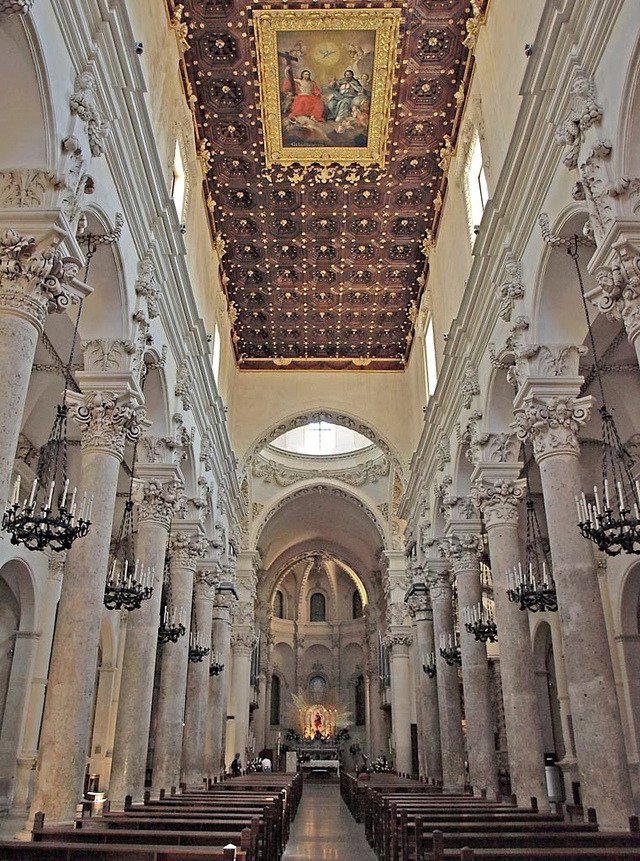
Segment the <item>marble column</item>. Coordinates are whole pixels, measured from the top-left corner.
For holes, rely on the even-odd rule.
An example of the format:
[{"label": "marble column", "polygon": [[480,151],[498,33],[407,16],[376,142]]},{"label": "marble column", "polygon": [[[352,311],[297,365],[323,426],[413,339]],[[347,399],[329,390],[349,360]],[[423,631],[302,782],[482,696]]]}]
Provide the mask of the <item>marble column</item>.
[{"label": "marble column", "polygon": [[208,730],[205,742],[205,776],[210,779],[221,776],[224,772],[224,746],[227,712],[227,703],[229,680],[231,674],[230,659],[230,648],[231,632],[230,613],[237,600],[235,588],[230,581],[223,581],[218,588],[213,600],[212,627],[212,649],[217,661],[225,667],[220,673],[209,678],[208,720],[207,724]]},{"label": "marble column", "polygon": [[578,431],[590,416],[591,397],[578,397],[582,380],[578,373],[579,356],[583,349],[564,345],[538,348],[536,359],[547,351],[558,358],[559,376],[543,379],[538,361],[530,362],[526,375],[520,374],[521,386],[514,402],[514,411],[519,438],[532,441],[540,472],[562,630],[562,647],[566,670],[584,804],[597,810],[599,823],[606,827],[627,828],[629,815],[634,812],[630,779],[612,664],[592,545],[582,537],[577,527],[575,497],[583,491],[580,473]]},{"label": "marble column", "polygon": [[437,682],[443,785],[445,791],[462,792],[466,783],[460,694],[457,665],[449,666],[439,654],[440,635],[448,636],[454,633],[450,563],[444,560],[428,560],[426,564],[428,574],[427,579],[433,613],[433,629],[435,644],[437,675]]},{"label": "marble column", "polygon": [[384,644],[390,651],[391,699],[392,728],[395,753],[395,768],[398,773],[411,775],[413,771],[412,767],[410,693],[411,689],[409,657],[409,649],[412,643],[412,634],[395,631],[385,635]]},{"label": "marble column", "polygon": [[[182,757],[182,782],[192,786],[201,786],[204,777],[206,724],[208,708],[209,682],[209,658],[207,655],[201,662],[189,661],[187,679],[183,746]],[[195,616],[199,635],[208,646],[211,641],[213,602],[217,580],[215,567],[209,562],[200,562],[197,573],[194,590]]]},{"label": "marble column", "polygon": [[486,646],[465,629],[463,617],[464,609],[477,607],[483,598],[480,577],[480,555],[483,549],[478,522],[478,534],[459,532],[446,541],[447,553],[453,564],[453,573],[457,588],[463,687],[464,693],[469,771],[469,781],[477,795],[484,789],[490,799],[498,793],[497,760],[495,746],[495,736]]},{"label": "marble column", "polygon": [[420,710],[422,726],[423,750],[426,775],[429,779],[442,780],[442,762],[437,682],[436,676],[429,678],[423,669],[431,653],[437,653],[434,643],[433,622],[433,613],[427,587],[419,578],[412,586],[407,594],[407,599],[414,613],[416,632],[418,689],[417,693],[420,700]]},{"label": "marble column", "polygon": [[[115,371],[110,374],[78,373],[78,381],[85,394],[68,396],[74,405],[72,414],[82,427],[79,497],[86,493],[93,498],[92,524],[86,537],[77,540],[68,552],[55,632],[40,743],[40,752],[30,817],[42,810],[50,824],[73,822],[82,791],[90,729],[94,685],[104,594],[119,470],[127,439],[135,439],[139,435],[141,394],[133,377]],[[124,358],[124,351],[113,346],[113,364]],[[93,347],[94,342],[85,349],[85,367]]]},{"label": "marble column", "polygon": [[66,554],[62,553],[52,553],[49,559],[47,580],[44,588],[40,634],[34,664],[21,751],[17,757],[16,776],[11,814],[17,816],[27,816],[30,789],[31,775],[37,761],[39,737],[45,698],[50,655],[52,646],[57,606],[59,597]]},{"label": "marble column", "polygon": [[512,790],[523,804],[535,795],[541,808],[549,807],[544,772],[544,751],[537,696],[528,614],[507,598],[507,572],[521,561],[521,552],[518,530],[518,505],[523,493],[522,484],[518,479],[521,470],[516,448],[509,463],[484,462],[478,465],[473,477],[481,481],[479,498],[487,528],[494,590],[495,616],[498,630],[505,724]]},{"label": "marble column", "polygon": [[239,751],[243,769],[247,763],[248,732],[249,728],[251,681],[251,665],[252,651],[257,642],[256,633],[245,631],[238,633],[234,632],[231,636],[232,662],[231,693],[231,709],[230,716],[234,717],[227,742],[227,768],[237,752]]},{"label": "marble column", "polygon": [[205,548],[201,535],[200,520],[174,520],[175,529],[169,543],[171,590],[172,605],[175,609],[183,612],[186,632],[176,643],[169,642],[162,645],[160,686],[157,703],[157,730],[155,741],[152,781],[152,793],[157,794],[162,788],[169,792],[172,787],[179,785],[180,780],[187,680],[191,611],[194,578],[198,559],[203,555]]},{"label": "marble column", "polygon": [[143,800],[155,669],[165,557],[170,523],[175,512],[177,499],[176,483],[181,477],[175,466],[158,464],[137,464],[136,473],[143,482],[138,510],[138,528],[136,540],[136,554],[142,566],[153,570],[153,594],[141,607],[129,614],[121,678],[109,793],[112,810],[122,809],[127,794],[137,803]]},{"label": "marble column", "polygon": [[[12,212],[13,227],[0,228],[0,402],[2,406],[0,413],[0,511],[4,511],[9,494],[9,487],[38,338],[43,331],[48,312],[65,312],[71,301],[86,296],[91,290],[76,279],[81,249],[77,248],[77,258],[67,257],[59,243],[68,226],[61,215],[58,222],[51,224],[51,213],[27,213],[19,214]],[[38,241],[33,237],[36,232],[41,235]],[[22,226],[18,222],[19,217],[26,221]],[[39,219],[45,219],[46,223],[38,224]],[[19,233],[24,228],[26,235]]]}]

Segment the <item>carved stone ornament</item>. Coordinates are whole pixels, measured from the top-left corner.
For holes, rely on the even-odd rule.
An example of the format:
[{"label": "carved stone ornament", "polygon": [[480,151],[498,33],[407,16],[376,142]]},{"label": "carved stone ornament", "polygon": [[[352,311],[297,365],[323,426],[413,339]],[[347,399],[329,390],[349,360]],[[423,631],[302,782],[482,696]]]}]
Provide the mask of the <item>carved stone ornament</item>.
[{"label": "carved stone ornament", "polygon": [[142,486],[142,497],[138,507],[139,517],[139,522],[151,522],[156,523],[168,530],[176,510],[181,487],[175,483],[163,484],[159,479],[150,479]]},{"label": "carved stone ornament", "polygon": [[74,297],[72,286],[79,270],[79,262],[73,258],[63,257],[59,248],[50,248],[37,252],[35,238],[21,235],[7,227],[0,235],[0,305],[10,308],[15,313],[26,317],[39,329],[44,328],[47,313],[59,313],[65,310]]},{"label": "carved stone ornament", "polygon": [[194,591],[197,597],[204,598],[213,601],[216,589],[219,583],[219,577],[213,571],[207,570],[197,570],[194,577]]},{"label": "carved stone ornament", "polygon": [[0,0],[0,19],[16,14],[27,14],[31,9],[33,4],[33,0]]},{"label": "carved stone ornament", "polygon": [[406,603],[395,602],[389,604],[387,608],[386,617],[387,627],[405,627],[411,624],[408,607]]},{"label": "carved stone ornament", "polygon": [[72,416],[82,429],[82,449],[98,449],[114,455],[120,459],[124,456],[126,442],[138,439],[142,427],[145,423],[145,411],[134,399],[127,395],[122,396],[110,391],[91,391],[81,396],[81,402],[72,404]]},{"label": "carved stone ornament", "polygon": [[510,322],[512,313],[515,305],[515,301],[524,298],[524,287],[521,276],[521,265],[510,252],[507,252],[505,260],[503,278],[497,289],[497,295],[499,302],[498,316],[506,322]]},{"label": "carved stone ornament", "polygon": [[194,387],[193,378],[186,359],[182,359],[178,366],[177,373],[177,377],[175,389],[175,396],[181,398],[183,409],[188,412],[191,408],[191,396]]},{"label": "carved stone ornament", "polygon": [[169,552],[171,556],[171,564],[172,568],[185,568],[195,570],[198,559],[203,557],[207,549],[206,540],[202,537],[198,535],[191,535],[181,532],[173,534],[169,543]]},{"label": "carved stone ornament", "polygon": [[[424,618],[423,615],[431,611],[431,602],[430,595],[425,593],[426,594],[412,594],[408,602],[410,610],[413,616],[415,616],[417,621],[421,621]],[[417,618],[419,613],[423,617],[422,619]]]},{"label": "carved stone ornament", "polygon": [[442,432],[439,436],[435,446],[434,451],[437,469],[440,472],[444,471],[446,464],[450,463],[451,459],[449,436],[446,433]]},{"label": "carved stone ornament", "polygon": [[69,104],[71,111],[79,117],[84,124],[87,135],[92,156],[99,157],[104,153],[105,140],[109,132],[109,124],[103,112],[97,103],[96,92],[96,79],[92,72],[86,71],[77,75],[75,82],[74,91],[70,98]]},{"label": "carved stone ornament", "polygon": [[566,148],[562,161],[568,169],[577,168],[580,147],[583,140],[584,132],[602,118],[602,109],[596,100],[597,96],[594,81],[581,74],[573,83],[571,87],[569,109],[567,116],[557,127],[555,137],[556,142]]},{"label": "carved stone ornament", "polygon": [[501,479],[489,484],[478,485],[475,490],[474,497],[477,505],[482,510],[487,528],[503,524],[517,525],[519,516],[519,504],[525,494],[519,482],[510,481],[505,479]]},{"label": "carved stone ornament", "polygon": [[598,308],[609,316],[623,322],[630,341],[634,343],[640,335],[640,249],[628,241],[617,245],[615,249],[615,263],[609,267],[600,267],[595,273],[596,280],[600,289],[594,301]]},{"label": "carved stone ornament", "polygon": [[451,601],[452,589],[451,574],[449,570],[443,571],[437,571],[429,570],[425,579],[428,587],[432,603],[439,600]]},{"label": "carved stone ornament", "polygon": [[101,338],[82,342],[81,346],[84,354],[85,371],[93,373],[127,372],[131,369],[132,359],[135,355],[135,345],[131,340]]},{"label": "carved stone ornament", "polygon": [[156,277],[156,273],[154,264],[150,254],[148,252],[138,263],[138,268],[137,279],[135,283],[135,290],[137,295],[142,296],[146,300],[149,319],[155,319],[160,315],[159,300],[162,292]]},{"label": "carved stone ornament", "polygon": [[383,456],[368,461],[363,464],[339,470],[307,469],[296,470],[273,461],[261,455],[256,455],[252,462],[252,476],[263,480],[265,484],[273,483],[281,487],[291,486],[297,482],[311,478],[321,478],[338,480],[350,485],[360,487],[368,482],[376,483],[379,478],[388,476],[390,472],[390,464],[387,458]]},{"label": "carved stone ornament", "polygon": [[579,455],[579,444],[577,436],[579,430],[590,418],[592,403],[591,398],[556,397],[545,400],[530,400],[514,410],[515,416],[514,428],[519,439],[532,442],[535,456],[537,461],[556,454],[566,454]]},{"label": "carved stone ornament", "polygon": [[232,649],[236,650],[244,649],[249,650],[253,649],[257,642],[257,636],[252,630],[247,632],[234,632],[231,636],[231,645]]},{"label": "carved stone ornament", "polygon": [[518,460],[520,449],[520,442],[513,433],[487,433],[483,434],[472,434],[470,445],[471,459],[473,463],[483,462],[488,463],[514,463]]},{"label": "carved stone ornament", "polygon": [[214,596],[213,601],[214,608],[226,610],[230,612],[236,608],[237,600],[233,594],[233,593],[225,591],[226,592],[217,591]]},{"label": "carved stone ornament", "polygon": [[440,551],[444,558],[452,560],[454,574],[472,567],[477,567],[480,557],[484,550],[483,541],[481,535],[471,534],[454,534],[449,537],[440,540],[439,545]]},{"label": "carved stone ornament", "polygon": [[468,362],[464,372],[463,380],[461,386],[462,405],[466,409],[470,409],[473,398],[480,395],[480,389],[477,369],[469,362]]},{"label": "carved stone ornament", "polygon": [[215,460],[215,449],[211,433],[208,429],[202,437],[201,441],[199,461],[204,465],[205,470],[212,472]]},{"label": "carved stone ornament", "polygon": [[410,647],[413,642],[413,635],[409,633],[395,632],[389,632],[383,636],[383,643],[386,648],[392,651],[394,647],[399,646]]}]

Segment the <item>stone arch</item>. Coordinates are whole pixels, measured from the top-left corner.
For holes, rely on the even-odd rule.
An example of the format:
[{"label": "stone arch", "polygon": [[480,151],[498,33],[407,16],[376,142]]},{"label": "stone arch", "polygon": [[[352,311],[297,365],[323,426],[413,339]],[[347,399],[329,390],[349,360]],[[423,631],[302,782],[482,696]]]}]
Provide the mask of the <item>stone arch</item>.
[{"label": "stone arch", "polygon": [[149,432],[151,436],[168,436],[170,432],[170,404],[165,369],[157,366],[160,355],[156,350],[148,350],[144,357],[145,362],[156,365],[148,369],[144,382],[144,390],[146,417],[152,423]]},{"label": "stone arch", "polygon": [[281,584],[288,573],[294,566],[304,559],[312,555],[317,555],[329,559],[334,559],[340,562],[344,570],[351,578],[363,601],[363,607],[370,603],[368,593],[365,585],[360,577],[350,564],[341,556],[333,552],[329,553],[323,551],[319,551],[315,554],[309,551],[307,551],[289,560],[278,569],[271,590],[269,597],[269,603],[272,603],[277,590],[281,588]]},{"label": "stone arch", "polygon": [[[94,291],[83,303],[80,332],[83,339],[106,338],[120,338],[129,339],[132,331],[129,300],[126,284],[125,269],[119,243],[108,245],[99,245],[91,264],[87,281]],[[89,233],[101,234],[113,231],[113,221],[101,207],[94,203],[83,209],[87,220],[85,235]]]},{"label": "stone arch", "polygon": [[486,398],[482,408],[483,421],[482,428],[489,433],[499,433],[512,432],[511,424],[513,420],[513,401],[515,393],[514,387],[508,382],[506,373],[503,369],[492,368],[486,390]]},{"label": "stone arch", "polygon": [[[305,555],[309,560],[305,568],[301,582],[298,597],[298,614],[297,618],[302,622],[307,622],[311,621],[311,591],[307,595],[308,589],[309,576],[313,567],[316,555],[322,557],[323,554],[310,553]],[[318,593],[322,594],[325,599],[325,622],[336,619],[337,613],[337,596],[334,583],[326,566],[324,570],[328,588],[318,587],[314,587],[313,594]],[[291,570],[291,565],[287,570]]]},{"label": "stone arch", "polygon": [[389,550],[390,546],[383,526],[369,505],[358,496],[344,489],[339,482],[327,480],[320,483],[315,479],[311,479],[293,491],[285,491],[267,508],[261,513],[259,519],[255,520],[252,547],[257,548],[263,530],[276,513],[285,505],[292,500],[313,493],[324,493],[340,496],[361,509],[372,522],[379,533],[384,549]]},{"label": "stone arch", "polygon": [[534,668],[538,698],[538,705],[545,753],[555,753],[559,760],[564,756],[564,745],[557,688],[553,642],[551,627],[548,621],[542,618],[536,618],[533,630],[533,654]]},{"label": "stone arch", "polygon": [[252,443],[242,459],[243,465],[250,461],[275,439],[286,432],[310,423],[322,421],[346,427],[359,433],[366,437],[384,453],[395,466],[401,477],[403,476],[402,462],[398,454],[385,437],[369,424],[356,417],[340,411],[325,409],[313,409],[304,412],[294,414],[269,427]]},{"label": "stone arch", "polygon": [[640,37],[638,37],[631,55],[623,88],[620,104],[621,108],[619,118],[617,139],[621,144],[613,154],[618,166],[616,175],[623,176],[636,177],[640,175]]},{"label": "stone arch", "polygon": [[[532,343],[581,344],[586,336],[587,328],[582,309],[579,288],[577,283],[574,263],[563,246],[555,248],[545,244],[539,263],[535,279],[530,308],[530,325],[526,340]],[[576,235],[582,237],[583,227],[589,216],[584,209],[573,205],[564,209],[551,228],[554,234],[569,237]],[[586,293],[596,284],[587,271],[587,266],[595,247],[582,245],[579,248],[579,259]],[[598,314],[590,308],[592,319]]]}]

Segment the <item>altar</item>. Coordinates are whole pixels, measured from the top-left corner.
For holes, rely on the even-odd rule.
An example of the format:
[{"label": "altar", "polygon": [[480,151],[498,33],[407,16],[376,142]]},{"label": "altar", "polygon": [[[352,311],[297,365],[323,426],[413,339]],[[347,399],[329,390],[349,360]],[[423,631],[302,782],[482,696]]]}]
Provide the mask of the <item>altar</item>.
[{"label": "altar", "polygon": [[340,776],[340,759],[318,759],[316,760],[310,760],[305,762],[301,762],[299,767],[302,772],[307,771],[311,772],[316,771],[326,771],[335,770],[338,777]]}]

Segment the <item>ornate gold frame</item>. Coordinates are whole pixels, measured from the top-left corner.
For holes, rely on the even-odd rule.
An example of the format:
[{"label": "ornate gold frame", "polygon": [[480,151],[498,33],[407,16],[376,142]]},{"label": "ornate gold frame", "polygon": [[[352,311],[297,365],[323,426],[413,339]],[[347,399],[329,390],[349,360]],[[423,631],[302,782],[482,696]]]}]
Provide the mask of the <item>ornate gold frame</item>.
[{"label": "ornate gold frame", "polygon": [[[383,165],[385,158],[401,16],[400,8],[356,9],[253,10],[253,16],[260,89],[261,110],[267,166],[298,164],[340,164]],[[288,147],[282,145],[282,122],[279,83],[279,65],[277,47],[278,31],[357,30],[375,31],[375,49],[372,82],[372,94],[367,147]]]}]

